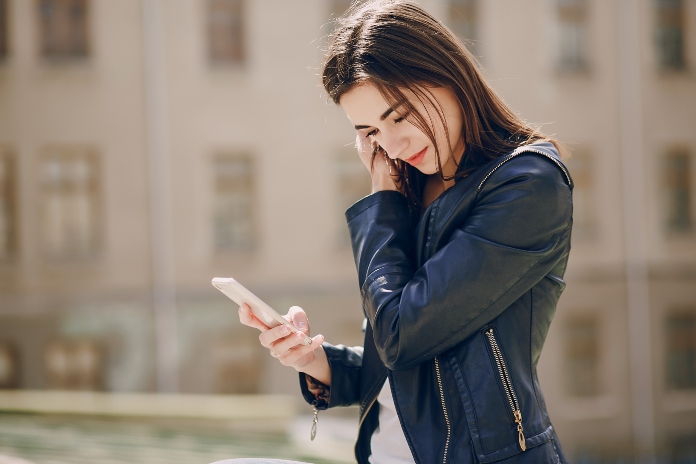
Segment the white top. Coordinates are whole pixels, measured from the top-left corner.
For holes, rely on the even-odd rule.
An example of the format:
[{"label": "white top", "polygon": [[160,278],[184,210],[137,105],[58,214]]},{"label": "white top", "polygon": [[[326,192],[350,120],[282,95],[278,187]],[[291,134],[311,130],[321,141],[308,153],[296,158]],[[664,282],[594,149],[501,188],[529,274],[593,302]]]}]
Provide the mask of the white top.
[{"label": "white top", "polygon": [[377,398],[379,409],[378,417],[379,423],[371,438],[371,449],[372,453],[368,460],[372,464],[414,464],[414,460],[399,421],[392,396],[389,379],[387,379]]}]

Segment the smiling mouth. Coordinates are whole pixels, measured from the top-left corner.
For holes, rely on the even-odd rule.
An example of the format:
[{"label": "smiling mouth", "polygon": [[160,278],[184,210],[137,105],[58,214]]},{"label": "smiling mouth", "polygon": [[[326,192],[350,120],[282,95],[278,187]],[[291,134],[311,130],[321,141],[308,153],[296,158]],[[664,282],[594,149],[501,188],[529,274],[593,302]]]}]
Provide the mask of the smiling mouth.
[{"label": "smiling mouth", "polygon": [[422,150],[416,154],[411,157],[404,160],[406,162],[412,165],[412,166],[416,166],[422,162],[424,158],[425,154],[427,150],[427,147]]}]

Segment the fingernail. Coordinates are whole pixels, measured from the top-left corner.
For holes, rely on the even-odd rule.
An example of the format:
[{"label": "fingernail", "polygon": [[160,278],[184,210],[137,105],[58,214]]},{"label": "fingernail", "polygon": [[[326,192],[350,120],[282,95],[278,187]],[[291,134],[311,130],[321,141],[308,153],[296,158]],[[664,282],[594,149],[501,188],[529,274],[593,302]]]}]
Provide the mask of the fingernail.
[{"label": "fingernail", "polygon": [[298,328],[302,329],[307,328],[307,322],[304,320],[301,320],[297,321],[297,328]]}]

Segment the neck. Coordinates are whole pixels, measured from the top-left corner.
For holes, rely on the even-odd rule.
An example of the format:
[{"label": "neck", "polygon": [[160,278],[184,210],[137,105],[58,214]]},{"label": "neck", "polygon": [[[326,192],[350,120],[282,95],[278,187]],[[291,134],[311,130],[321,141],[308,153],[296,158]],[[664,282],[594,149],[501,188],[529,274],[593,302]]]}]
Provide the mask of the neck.
[{"label": "neck", "polygon": [[427,207],[445,191],[456,183],[452,180],[443,180],[439,172],[427,177],[425,183],[423,191],[423,208]]}]

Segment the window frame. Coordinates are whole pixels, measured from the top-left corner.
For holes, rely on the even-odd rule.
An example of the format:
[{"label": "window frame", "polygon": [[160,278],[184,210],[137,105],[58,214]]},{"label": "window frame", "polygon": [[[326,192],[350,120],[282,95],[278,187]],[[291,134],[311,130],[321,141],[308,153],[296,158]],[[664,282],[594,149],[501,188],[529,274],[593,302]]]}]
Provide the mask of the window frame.
[{"label": "window frame", "polygon": [[[91,47],[91,0],[35,0],[36,22],[37,51],[40,57],[45,61],[53,63],[76,62],[83,61],[89,58],[92,52]],[[76,41],[81,43],[76,46],[72,45],[60,44],[55,50],[51,50],[57,41],[47,37],[48,32],[46,20],[42,9],[46,8],[48,3],[53,3],[62,8],[69,8],[71,3],[82,4],[82,17],[83,23],[78,29],[73,22],[65,27],[71,31],[69,39],[63,38],[64,42]],[[53,28],[61,26],[59,25],[54,25]],[[55,21],[61,21],[60,17]]]},{"label": "window frame", "polygon": [[[660,193],[661,199],[658,203],[663,215],[660,222],[666,238],[681,237],[688,237],[694,235],[696,227],[694,188],[694,160],[691,152],[687,146],[674,146],[665,150],[659,159]],[[673,212],[677,216],[675,209],[685,211],[686,217],[681,225],[676,217],[672,217]],[[681,166],[675,158],[683,158],[685,164]],[[681,208],[678,204],[680,194],[684,204]],[[670,180],[674,176],[679,177],[674,181]],[[684,187],[684,192],[679,192],[680,187]]]},{"label": "window frame", "polygon": [[[575,74],[581,74],[589,71],[590,65],[590,35],[589,30],[590,6],[588,0],[555,0],[555,17],[558,34],[555,63],[556,70],[562,73]],[[580,30],[580,34],[575,34],[574,47],[565,47],[568,43],[566,33],[566,27],[574,25],[576,32]],[[571,57],[567,52],[571,48],[575,50]]]},{"label": "window frame", "polygon": [[[236,67],[243,66],[247,63],[249,55],[248,47],[249,41],[247,35],[247,17],[248,3],[244,0],[205,0],[205,9],[204,13],[205,23],[205,31],[206,57],[209,64],[214,67],[225,67],[229,66]],[[237,10],[232,19],[228,18],[227,25],[236,23],[235,33],[238,39],[239,44],[230,44],[230,42],[217,46],[216,31],[213,27],[213,16],[216,10],[215,5],[216,2],[221,4],[225,2],[230,4],[235,3],[237,6]],[[237,49],[231,52],[230,49]],[[221,8],[225,10],[230,8]]]},{"label": "window frame", "polygon": [[[687,71],[688,67],[687,58],[688,36],[686,26],[686,8],[683,0],[653,0],[653,7],[652,9],[654,18],[653,22],[654,48],[656,56],[656,60],[659,71],[669,73],[681,73]],[[675,30],[678,34],[676,49],[678,50],[677,55],[671,56],[675,50],[669,50],[674,43],[670,39],[674,40],[674,37],[666,37],[667,32]]]},{"label": "window frame", "polygon": [[[258,214],[257,210],[258,192],[256,175],[258,159],[250,151],[242,150],[236,151],[232,150],[218,152],[213,156],[210,166],[212,178],[212,185],[211,250],[213,254],[246,253],[255,251],[259,247],[258,230]],[[218,213],[219,204],[223,199],[220,194],[241,193],[246,196],[248,215],[246,219],[247,233],[248,237],[238,243],[231,242],[224,245],[218,238],[218,222],[220,217]],[[234,176],[230,176],[225,180],[220,178],[218,172],[218,163],[234,161],[241,160],[247,165],[244,169],[248,169],[247,180],[247,185],[238,191],[223,186],[219,182],[235,182]]]},{"label": "window frame", "polygon": [[[665,391],[672,393],[677,392],[696,393],[696,307],[682,307],[669,310],[664,318],[663,326],[665,331],[664,336],[664,371],[663,375]],[[674,376],[672,354],[674,353],[671,343],[675,342],[673,335],[670,331],[672,327],[678,330],[684,329],[684,318],[691,319],[691,337],[687,335],[682,338],[691,344],[690,349],[691,355],[691,359],[686,361],[691,363],[692,371],[686,374],[689,379],[687,379],[688,385],[680,384],[685,378],[676,378],[676,383]]]},{"label": "window frame", "polygon": [[0,0],[0,62],[8,58],[10,51],[10,4],[8,0]]},{"label": "window frame", "polygon": [[6,205],[8,210],[8,223],[9,221],[7,244],[8,248],[7,253],[4,257],[0,253],[0,264],[5,263],[11,263],[15,261],[19,254],[19,235],[17,184],[18,171],[17,166],[17,158],[14,151],[10,147],[0,146],[0,161],[3,165],[2,170],[6,169],[10,173],[5,183],[5,176],[0,176],[0,201],[6,201]]},{"label": "window frame", "polygon": [[[102,250],[103,244],[103,229],[104,213],[102,203],[102,186],[103,180],[102,161],[96,149],[90,146],[76,145],[50,145],[41,149],[37,162],[37,191],[39,202],[37,209],[39,229],[41,232],[37,238],[41,255],[47,262],[81,262],[97,260]],[[74,250],[69,246],[61,251],[56,252],[50,251],[49,239],[45,234],[48,227],[46,223],[46,202],[54,187],[45,185],[43,177],[46,162],[53,157],[69,161],[81,158],[87,159],[92,173],[87,190],[92,212],[89,224],[90,245],[83,251]],[[59,189],[61,194],[72,193],[75,189],[74,183],[70,185],[61,185]]]}]

